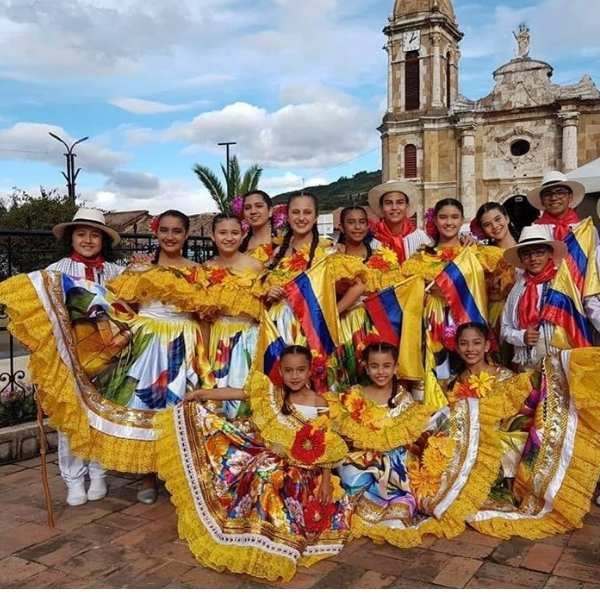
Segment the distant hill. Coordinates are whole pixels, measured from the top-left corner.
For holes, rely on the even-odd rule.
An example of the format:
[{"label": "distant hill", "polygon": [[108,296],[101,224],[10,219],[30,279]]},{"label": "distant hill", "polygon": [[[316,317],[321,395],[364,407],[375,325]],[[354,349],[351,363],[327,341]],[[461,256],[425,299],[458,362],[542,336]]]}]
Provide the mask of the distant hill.
[{"label": "distant hill", "polygon": [[[382,174],[381,170],[373,172],[368,172],[364,171],[357,173],[351,177],[342,177],[333,183],[326,185],[307,187],[304,191],[312,193],[316,195],[320,202],[319,208],[321,213],[331,212],[338,207],[343,206],[351,205],[355,203],[366,204],[368,191],[373,187],[381,183]],[[278,195],[273,198],[274,204],[280,204],[285,203],[293,192],[288,192],[283,194]]]}]

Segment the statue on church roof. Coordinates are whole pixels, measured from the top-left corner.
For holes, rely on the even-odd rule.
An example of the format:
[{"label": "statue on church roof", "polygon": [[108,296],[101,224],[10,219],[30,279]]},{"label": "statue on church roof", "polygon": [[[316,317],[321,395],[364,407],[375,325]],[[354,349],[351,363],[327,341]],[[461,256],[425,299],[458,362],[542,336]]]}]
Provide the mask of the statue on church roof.
[{"label": "statue on church roof", "polygon": [[525,22],[520,23],[517,32],[513,32],[514,37],[517,41],[517,58],[528,58],[529,54],[531,38],[530,31]]}]

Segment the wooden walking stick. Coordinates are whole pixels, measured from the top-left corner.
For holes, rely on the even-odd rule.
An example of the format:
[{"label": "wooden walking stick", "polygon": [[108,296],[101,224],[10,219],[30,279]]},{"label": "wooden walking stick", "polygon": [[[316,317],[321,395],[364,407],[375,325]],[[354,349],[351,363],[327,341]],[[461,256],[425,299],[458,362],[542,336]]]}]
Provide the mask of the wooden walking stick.
[{"label": "wooden walking stick", "polygon": [[43,487],[46,505],[48,527],[52,529],[55,528],[55,522],[51,494],[49,486],[47,466],[47,453],[48,445],[44,423],[44,414],[40,403],[37,397],[37,393],[35,393],[35,398],[37,409],[37,421],[39,432],[39,439],[42,483]]}]

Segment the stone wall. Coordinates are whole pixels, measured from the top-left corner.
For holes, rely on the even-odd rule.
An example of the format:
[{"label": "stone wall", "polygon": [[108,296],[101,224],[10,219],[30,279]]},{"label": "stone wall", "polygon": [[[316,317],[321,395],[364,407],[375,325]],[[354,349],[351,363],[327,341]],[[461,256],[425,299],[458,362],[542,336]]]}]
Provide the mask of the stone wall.
[{"label": "stone wall", "polygon": [[[39,455],[40,451],[38,426],[36,422],[32,422],[8,427],[0,428],[0,464],[9,463],[32,458]],[[55,430],[48,426],[46,421],[45,429],[49,447],[48,452],[55,451],[57,447],[57,434]]]}]

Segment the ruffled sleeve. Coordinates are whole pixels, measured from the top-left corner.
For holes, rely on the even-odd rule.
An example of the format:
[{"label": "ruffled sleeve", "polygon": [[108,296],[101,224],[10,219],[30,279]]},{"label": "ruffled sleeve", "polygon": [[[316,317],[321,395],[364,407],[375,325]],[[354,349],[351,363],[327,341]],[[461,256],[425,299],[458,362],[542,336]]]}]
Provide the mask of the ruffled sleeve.
[{"label": "ruffled sleeve", "polygon": [[345,438],[351,441],[354,448],[383,452],[414,442],[426,428],[431,415],[436,410],[415,400],[410,393],[403,389],[396,398],[397,406],[391,410],[386,406],[379,406],[365,398],[360,386],[355,386],[343,394],[327,393],[326,398],[330,406],[330,415],[335,429]]},{"label": "ruffled sleeve", "polygon": [[223,269],[207,267],[205,271],[208,282],[208,288],[213,306],[220,313],[235,317],[243,315],[259,321],[263,309],[262,298],[264,291],[260,273],[248,271],[238,273]]},{"label": "ruffled sleeve", "polygon": [[107,288],[122,300],[130,304],[146,304],[157,301],[174,306],[184,312],[203,312],[209,310],[212,304],[208,292],[205,288],[206,281],[202,268],[183,270],[164,267],[140,265],[132,265],[120,275],[107,283]]},{"label": "ruffled sleeve", "polygon": [[282,410],[282,399],[266,375],[258,372],[252,372],[244,389],[248,395],[252,413],[252,420],[258,431],[267,445],[276,452],[285,456],[293,463],[304,468],[321,467],[333,467],[347,455],[348,447],[344,441],[330,426],[328,417],[323,416],[313,420],[305,420],[297,414],[283,415]]},{"label": "ruffled sleeve", "polygon": [[494,246],[477,245],[473,247],[476,256],[481,265],[487,273],[493,273],[497,268],[504,255],[503,250]]}]

